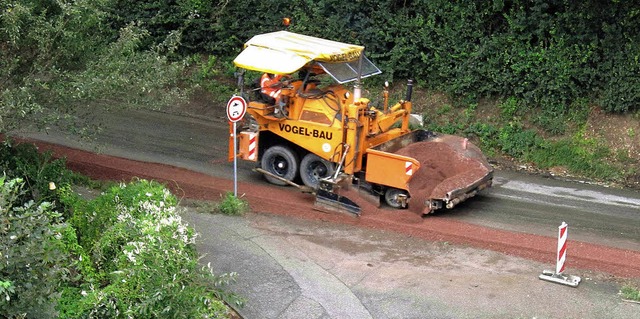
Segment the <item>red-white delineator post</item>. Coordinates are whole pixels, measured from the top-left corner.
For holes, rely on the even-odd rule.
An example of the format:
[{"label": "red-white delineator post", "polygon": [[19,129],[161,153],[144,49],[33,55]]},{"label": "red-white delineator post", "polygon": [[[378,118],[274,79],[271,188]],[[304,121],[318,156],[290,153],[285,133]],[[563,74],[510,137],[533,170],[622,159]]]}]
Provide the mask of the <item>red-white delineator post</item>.
[{"label": "red-white delineator post", "polygon": [[562,284],[567,285],[574,287],[577,287],[581,280],[581,278],[577,276],[567,275],[562,275],[565,269],[565,265],[567,249],[568,225],[563,221],[558,230],[558,241],[556,259],[556,267],[555,272],[547,270],[544,270],[542,274],[539,277],[540,279]]},{"label": "red-white delineator post", "polygon": [[564,222],[559,226],[558,239],[557,253],[556,266],[556,274],[561,274],[565,269],[565,265],[567,249],[567,235],[568,237],[567,227],[568,225]]},{"label": "red-white delineator post", "polygon": [[257,134],[255,133],[249,133],[249,153],[247,158],[250,160],[256,160],[257,150]]}]

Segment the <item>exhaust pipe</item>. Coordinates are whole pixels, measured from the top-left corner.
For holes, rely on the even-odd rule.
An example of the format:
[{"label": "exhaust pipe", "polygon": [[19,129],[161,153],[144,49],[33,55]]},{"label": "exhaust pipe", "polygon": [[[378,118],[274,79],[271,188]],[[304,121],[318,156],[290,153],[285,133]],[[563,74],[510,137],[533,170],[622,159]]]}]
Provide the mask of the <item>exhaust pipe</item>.
[{"label": "exhaust pipe", "polygon": [[407,91],[405,101],[411,101],[412,95],[413,80],[408,80],[407,87]]}]

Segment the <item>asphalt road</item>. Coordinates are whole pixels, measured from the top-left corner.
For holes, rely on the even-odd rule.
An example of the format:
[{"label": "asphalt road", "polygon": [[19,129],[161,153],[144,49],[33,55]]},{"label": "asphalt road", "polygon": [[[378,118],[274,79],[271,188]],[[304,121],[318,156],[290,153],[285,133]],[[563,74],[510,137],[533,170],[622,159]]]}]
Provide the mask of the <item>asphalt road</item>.
[{"label": "asphalt road", "polygon": [[[558,226],[564,221],[569,225],[570,239],[633,250],[640,250],[640,191],[618,189],[504,171],[496,171],[493,187],[450,211],[441,212],[441,216],[479,225],[506,230],[556,237]],[[59,144],[142,161],[168,164],[215,176],[229,179],[233,179],[233,166],[227,159],[229,128],[224,118],[203,119],[148,111],[120,111],[95,115],[102,125],[102,130],[91,143],[83,143],[77,139],[57,132],[41,133],[20,132],[21,135]],[[238,180],[266,183],[257,173],[251,171],[255,163],[238,161]]]},{"label": "asphalt road", "polygon": [[[298,220],[281,216],[250,214],[244,218],[203,214],[197,204],[192,204],[182,216],[201,234],[198,249],[206,255],[201,260],[221,272],[239,272],[238,282],[229,288],[249,299],[246,307],[238,311],[246,318],[580,318],[634,318],[639,311],[638,305],[622,302],[616,294],[621,283],[604,274],[586,272],[580,287],[576,289],[540,281],[537,277],[542,270],[553,266],[485,250],[451,245],[444,242],[430,242],[400,234],[318,221]],[[511,231],[556,236],[557,227],[563,220],[570,225],[570,238],[640,251],[640,196],[638,192],[549,179],[509,172],[497,172],[494,187],[450,211],[440,213],[440,217]],[[105,129],[89,144],[53,131],[48,134],[21,132],[23,136],[91,151],[148,162],[164,163],[227,179],[233,176],[232,164],[226,161],[228,128],[222,119],[201,119],[144,111],[131,111],[98,115]],[[254,164],[239,162],[238,177],[243,181],[267,185],[259,175],[251,171]]]}]

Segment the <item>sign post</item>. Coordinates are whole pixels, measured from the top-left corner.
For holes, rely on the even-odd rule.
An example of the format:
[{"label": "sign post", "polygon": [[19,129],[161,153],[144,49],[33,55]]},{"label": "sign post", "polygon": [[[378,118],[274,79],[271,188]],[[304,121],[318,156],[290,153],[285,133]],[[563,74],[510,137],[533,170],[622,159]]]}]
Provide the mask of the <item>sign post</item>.
[{"label": "sign post", "polygon": [[227,112],[227,116],[233,127],[232,131],[233,141],[233,149],[234,191],[234,196],[237,197],[237,138],[236,129],[237,131],[236,123],[243,118],[246,112],[247,104],[245,100],[240,96],[234,96],[228,101],[226,110]]}]

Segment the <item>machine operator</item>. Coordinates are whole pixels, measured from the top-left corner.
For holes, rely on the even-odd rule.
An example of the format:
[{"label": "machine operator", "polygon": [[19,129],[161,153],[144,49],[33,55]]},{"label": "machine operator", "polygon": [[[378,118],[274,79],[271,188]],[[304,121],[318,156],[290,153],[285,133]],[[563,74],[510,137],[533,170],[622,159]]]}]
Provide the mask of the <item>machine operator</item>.
[{"label": "machine operator", "polygon": [[268,73],[264,73],[261,78],[260,83],[261,88],[261,92],[266,95],[273,99],[273,103],[276,104],[276,108],[274,111],[276,116],[285,117],[285,112],[284,107],[286,104],[286,96],[281,96],[283,86],[287,85],[287,81],[290,77],[287,75],[276,74]]}]

